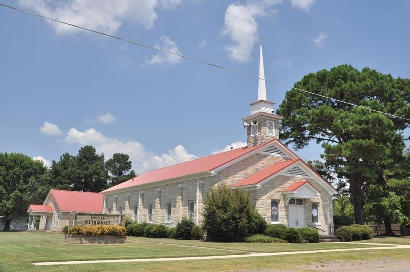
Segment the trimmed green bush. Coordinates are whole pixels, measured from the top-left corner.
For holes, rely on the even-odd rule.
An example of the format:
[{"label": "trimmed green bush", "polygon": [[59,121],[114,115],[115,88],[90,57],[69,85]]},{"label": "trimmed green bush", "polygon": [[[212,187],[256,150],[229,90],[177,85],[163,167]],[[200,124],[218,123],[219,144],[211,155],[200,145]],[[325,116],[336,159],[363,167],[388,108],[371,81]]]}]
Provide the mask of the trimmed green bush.
[{"label": "trimmed green bush", "polygon": [[147,223],[146,225],[145,223],[145,226],[143,230],[143,236],[146,237],[152,237],[152,231],[154,227],[154,225],[152,224]]},{"label": "trimmed green bush", "polygon": [[352,227],[348,226],[343,226],[339,228],[338,228],[335,232],[336,237],[342,241],[344,242],[351,241],[352,241],[353,237],[353,231]]},{"label": "trimmed green bush", "polygon": [[172,238],[176,239],[176,228],[169,228],[167,233],[168,237],[168,238]]},{"label": "trimmed green bush", "polygon": [[168,229],[165,225],[157,224],[159,225],[154,225],[151,231],[151,236],[149,237],[158,238],[167,238],[168,236]]},{"label": "trimmed green bush", "polygon": [[272,243],[274,238],[271,237],[266,235],[258,234],[254,234],[256,235],[249,236],[245,238],[245,241],[251,243]]},{"label": "trimmed green bush", "polygon": [[353,224],[354,222],[354,218],[350,216],[342,215],[335,215],[333,216],[334,228],[337,229],[343,226],[349,226]]},{"label": "trimmed green bush", "polygon": [[301,243],[302,241],[301,235],[300,234],[298,230],[299,229],[291,228],[286,228],[285,233],[285,240],[291,243]]},{"label": "trimmed green bush", "polygon": [[311,243],[318,243],[319,241],[319,233],[317,229],[310,227],[304,227],[306,228],[302,228],[298,229],[299,232],[303,241]]},{"label": "trimmed green bush", "polygon": [[191,230],[191,239],[194,240],[202,240],[204,235],[204,233],[201,227],[194,225]]},{"label": "trimmed green bush", "polygon": [[279,238],[272,238],[272,242],[275,243],[287,243],[287,241]]},{"label": "trimmed green bush", "polygon": [[360,230],[360,235],[362,240],[367,240],[373,238],[373,229],[370,227],[366,225],[365,225],[354,224],[350,226],[353,227],[354,227]]},{"label": "trimmed green bush", "polygon": [[256,212],[251,206],[249,198],[245,193],[226,186],[219,186],[215,188],[212,188],[208,193],[206,202],[204,204],[204,211],[203,215],[204,219],[204,224],[203,226],[207,236],[207,240],[216,241],[241,241],[251,234],[250,232],[256,232],[263,227],[261,227],[262,222],[257,223],[253,221],[257,218],[254,216]]},{"label": "trimmed green bush", "polygon": [[176,229],[176,235],[175,235],[177,239],[187,240],[191,240],[192,233],[192,229],[194,225],[194,223],[186,218],[184,218],[177,224]]},{"label": "trimmed green bush", "polygon": [[285,225],[281,224],[277,224],[273,225],[268,225],[265,230],[264,233],[264,234],[269,236],[273,238],[285,239],[285,232],[287,228]]}]

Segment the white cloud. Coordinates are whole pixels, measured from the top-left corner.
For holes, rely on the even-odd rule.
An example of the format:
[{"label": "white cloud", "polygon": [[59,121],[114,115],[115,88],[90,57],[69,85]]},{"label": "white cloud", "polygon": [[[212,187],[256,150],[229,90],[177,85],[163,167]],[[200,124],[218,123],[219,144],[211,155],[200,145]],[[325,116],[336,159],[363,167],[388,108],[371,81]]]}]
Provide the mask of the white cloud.
[{"label": "white cloud", "polygon": [[46,121],[45,121],[40,129],[40,132],[46,135],[55,136],[57,136],[63,134],[63,133],[59,128],[58,126],[50,122]]},{"label": "white cloud", "polygon": [[246,62],[250,60],[250,54],[256,41],[258,32],[257,28],[258,26],[256,18],[260,16],[264,16],[272,13],[272,6],[281,3],[281,0],[249,0],[244,4],[236,4],[236,3],[229,5],[225,12],[224,25],[222,35],[228,35],[233,42],[225,47],[230,58],[236,61],[242,62]]},{"label": "white cloud", "polygon": [[[105,32],[114,33],[118,31],[124,21],[139,24],[148,29],[153,27],[154,23],[158,17],[156,10],[161,7],[169,9],[180,4],[181,0],[145,0],[141,1],[131,0],[69,0],[65,1],[39,0],[19,0],[20,4],[25,7],[35,10],[43,15],[83,26]],[[58,24],[52,23],[57,33],[74,33],[79,30],[62,24]]]},{"label": "white cloud", "polygon": [[316,0],[290,0],[292,6],[303,10],[307,12],[309,11],[311,6],[315,1]]},{"label": "white cloud", "polygon": [[104,113],[106,114],[102,114],[98,116],[97,115],[97,120],[102,123],[106,124],[110,124],[116,120],[116,118],[110,113]]},{"label": "white cloud", "polygon": [[313,41],[317,47],[321,48],[324,47],[324,46],[326,42],[328,37],[326,33],[322,32],[318,34],[319,35],[315,37],[314,36]]},{"label": "white cloud", "polygon": [[[163,53],[159,52],[151,57],[150,59],[145,62],[152,65],[167,63],[173,65],[177,64],[182,61],[181,57],[175,55]],[[162,35],[160,38],[160,43],[155,46],[156,48],[164,50],[178,54],[182,54],[175,42],[171,40],[168,36]]]},{"label": "white cloud", "polygon": [[105,159],[109,159],[113,154],[118,152],[128,154],[135,170],[139,174],[150,170],[191,160],[197,158],[195,155],[189,154],[183,146],[179,145],[165,153],[159,155],[146,150],[142,144],[136,141],[123,141],[107,137],[93,128],[82,131],[73,128],[68,131],[65,140],[66,143],[74,145],[93,145],[99,153],[104,153]]},{"label": "white cloud", "polygon": [[234,142],[228,145],[221,149],[219,149],[215,151],[214,150],[212,154],[216,154],[221,152],[228,151],[234,149],[240,148],[242,147],[246,147],[247,145],[247,143],[239,141],[235,142]]},{"label": "white cloud", "polygon": [[37,156],[32,158],[34,159],[32,160],[37,160],[42,162],[45,166],[49,168],[50,166],[51,168],[51,161],[45,159],[45,158],[41,156]]}]

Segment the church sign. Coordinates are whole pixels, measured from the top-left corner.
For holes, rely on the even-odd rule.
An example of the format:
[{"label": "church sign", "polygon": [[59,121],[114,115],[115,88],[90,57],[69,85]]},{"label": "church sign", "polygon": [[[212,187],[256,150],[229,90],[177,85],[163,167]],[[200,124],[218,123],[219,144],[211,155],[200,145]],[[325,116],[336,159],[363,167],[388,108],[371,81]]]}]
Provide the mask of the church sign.
[{"label": "church sign", "polygon": [[75,215],[74,225],[119,225],[121,222],[121,215],[103,214],[93,214],[83,213],[79,213]]}]

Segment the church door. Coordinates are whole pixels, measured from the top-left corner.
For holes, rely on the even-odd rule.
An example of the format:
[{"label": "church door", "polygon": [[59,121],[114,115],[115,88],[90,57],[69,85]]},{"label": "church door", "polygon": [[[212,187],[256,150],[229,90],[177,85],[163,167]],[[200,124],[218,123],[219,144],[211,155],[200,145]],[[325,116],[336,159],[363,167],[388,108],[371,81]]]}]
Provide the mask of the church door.
[{"label": "church door", "polygon": [[306,227],[305,226],[305,219],[303,201],[302,199],[291,199],[289,202],[289,221],[288,223],[289,227],[298,228]]}]

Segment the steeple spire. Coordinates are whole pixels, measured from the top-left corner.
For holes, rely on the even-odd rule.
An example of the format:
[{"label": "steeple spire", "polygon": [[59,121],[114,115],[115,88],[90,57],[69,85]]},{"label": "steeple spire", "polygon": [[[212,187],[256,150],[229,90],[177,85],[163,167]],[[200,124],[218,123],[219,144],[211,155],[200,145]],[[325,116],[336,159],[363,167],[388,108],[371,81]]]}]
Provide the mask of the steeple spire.
[{"label": "steeple spire", "polygon": [[260,37],[260,58],[259,69],[258,92],[258,100],[267,100],[266,91],[266,85],[264,73],[263,55],[262,50],[262,40]]}]

